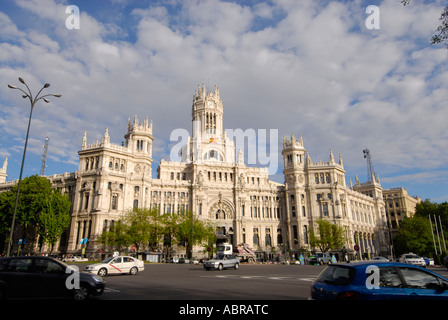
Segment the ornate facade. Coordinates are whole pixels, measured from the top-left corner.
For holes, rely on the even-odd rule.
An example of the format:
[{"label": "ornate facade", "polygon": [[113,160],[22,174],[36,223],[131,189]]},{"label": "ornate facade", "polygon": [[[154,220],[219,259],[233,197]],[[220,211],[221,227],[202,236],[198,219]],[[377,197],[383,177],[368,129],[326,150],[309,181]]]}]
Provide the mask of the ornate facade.
[{"label": "ornate facade", "polygon": [[[383,254],[387,255],[390,250],[382,189],[378,179],[374,177],[369,182],[362,184],[356,181],[354,185],[346,186],[344,165],[340,156],[337,162],[331,150],[328,161],[313,162],[305,149],[302,137],[283,137],[284,183],[270,181],[268,169],[245,165],[241,150],[235,150],[234,141],[226,137],[223,127],[223,104],[217,87],[210,93],[202,86],[194,93],[192,107],[193,134],[177,151],[178,161],[161,160],[157,170],[157,178],[153,178],[152,163],[153,126],[147,117],[141,124],[137,118],[129,119],[124,144],[112,144],[107,128],[102,140],[88,145],[85,132],[79,154],[79,167],[77,171],[48,177],[54,185],[69,194],[72,204],[72,220],[66,243],[66,252],[72,254],[84,253],[92,258],[99,258],[101,254],[107,254],[97,240],[100,234],[132,208],[158,207],[161,213],[175,214],[184,210],[191,210],[197,218],[213,222],[217,227],[218,238],[237,244],[246,243],[251,247],[269,254],[288,251],[296,253],[303,249],[311,250],[308,233],[315,227],[316,220],[322,218],[343,227],[347,236],[346,249],[354,254],[353,248],[359,248],[359,256]],[[81,239],[88,239],[86,244]]]}]

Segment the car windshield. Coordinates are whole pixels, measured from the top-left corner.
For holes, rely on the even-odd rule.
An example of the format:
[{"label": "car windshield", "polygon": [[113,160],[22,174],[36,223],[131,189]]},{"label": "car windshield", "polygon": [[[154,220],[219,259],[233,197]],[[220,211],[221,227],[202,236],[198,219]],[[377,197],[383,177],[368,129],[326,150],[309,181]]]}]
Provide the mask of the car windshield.
[{"label": "car windshield", "polygon": [[418,259],[421,258],[417,255],[406,255],[405,258],[410,259]]},{"label": "car windshield", "polygon": [[354,268],[343,266],[329,266],[321,273],[316,281],[328,284],[335,285],[346,285],[350,284],[354,277],[356,272]]},{"label": "car windshield", "polygon": [[102,261],[102,263],[108,263],[114,259],[114,257],[110,257]]},{"label": "car windshield", "polygon": [[215,256],[214,259],[216,260],[220,260],[224,259],[224,254],[219,254]]}]

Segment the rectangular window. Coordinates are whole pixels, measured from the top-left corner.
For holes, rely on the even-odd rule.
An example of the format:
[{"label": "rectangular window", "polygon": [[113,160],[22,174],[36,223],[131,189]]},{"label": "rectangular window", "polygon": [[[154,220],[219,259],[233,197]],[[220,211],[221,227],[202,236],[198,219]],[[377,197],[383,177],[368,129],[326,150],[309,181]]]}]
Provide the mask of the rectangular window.
[{"label": "rectangular window", "polygon": [[308,232],[307,225],[304,225],[303,228],[303,235],[304,243],[307,244],[308,244]]},{"label": "rectangular window", "polygon": [[89,194],[86,194],[85,197],[85,205],[84,209],[87,210],[88,210],[89,200]]},{"label": "rectangular window", "polygon": [[328,216],[328,204],[326,203],[324,203],[322,207],[323,209],[323,216]]},{"label": "rectangular window", "polygon": [[117,197],[115,194],[112,198],[112,209],[115,210],[117,209]]}]

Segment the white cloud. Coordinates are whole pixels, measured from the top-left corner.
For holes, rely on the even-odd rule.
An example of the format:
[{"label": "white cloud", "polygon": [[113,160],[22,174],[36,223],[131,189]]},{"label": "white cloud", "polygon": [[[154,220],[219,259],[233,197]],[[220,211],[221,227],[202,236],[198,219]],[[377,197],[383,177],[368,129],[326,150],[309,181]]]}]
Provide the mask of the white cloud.
[{"label": "white cloud", "polygon": [[[163,5],[135,8],[126,20],[130,25],[106,22],[85,8],[81,8],[80,30],[65,29],[65,5],[49,0],[42,6],[42,1],[17,1],[21,8],[36,15],[36,28],[23,30],[5,13],[0,12],[0,71],[0,82],[9,84],[22,75],[36,91],[45,82],[51,82],[51,92],[64,94],[61,99],[52,99],[50,104],[39,105],[33,120],[33,135],[37,145],[30,152],[40,153],[37,143],[50,134],[52,150],[49,156],[71,164],[75,163],[83,132],[87,130],[90,143],[100,139],[108,126],[112,140],[119,144],[123,139],[128,117],[148,115],[154,122],[155,148],[155,161],[168,153],[166,148],[172,129],[191,127],[191,99],[197,84],[205,82],[209,88],[216,84],[220,87],[225,109],[224,126],[230,128],[279,129],[279,136],[303,133],[305,144],[314,159],[327,157],[331,147],[336,154],[342,153],[346,169],[363,162],[361,150],[368,146],[374,153],[377,167],[395,164],[402,168],[425,170],[446,166],[448,133],[446,125],[448,94],[445,89],[448,78],[446,49],[428,46],[428,41],[437,24],[441,9],[437,4],[417,3],[412,7],[403,7],[397,2],[385,1],[379,4],[381,15],[381,30],[368,30],[364,27],[365,9],[362,1],[334,2],[276,0],[249,7],[249,3],[212,0],[174,1],[172,7]],[[0,126],[11,140],[23,135],[23,121],[27,116],[26,102],[5,87],[0,87],[2,109]],[[14,147],[1,140],[6,153],[13,155]],[[125,41],[129,33],[135,34],[135,41]]]}]

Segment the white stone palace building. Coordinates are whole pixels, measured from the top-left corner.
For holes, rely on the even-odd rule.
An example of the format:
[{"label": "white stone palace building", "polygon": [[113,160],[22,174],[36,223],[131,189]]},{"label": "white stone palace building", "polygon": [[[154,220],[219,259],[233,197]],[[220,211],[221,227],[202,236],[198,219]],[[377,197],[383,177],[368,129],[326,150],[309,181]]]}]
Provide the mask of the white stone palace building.
[{"label": "white stone palace building", "polygon": [[[389,235],[381,185],[378,178],[373,176],[367,184],[356,181],[347,186],[342,158],[336,159],[330,150],[328,162],[313,162],[305,149],[302,137],[284,137],[282,146],[284,183],[270,181],[268,169],[245,165],[241,151],[235,149],[234,141],[227,137],[223,127],[223,105],[218,88],[208,93],[204,86],[198,88],[193,98],[192,109],[193,130],[185,145],[179,149],[177,161],[161,160],[157,170],[157,178],[153,178],[151,166],[153,161],[153,124],[147,118],[141,123],[137,117],[128,121],[124,144],[112,144],[107,128],[101,141],[89,145],[86,132],[83,137],[79,157],[79,168],[75,172],[48,176],[53,185],[69,195],[72,202],[72,221],[67,237],[62,239],[59,247],[62,252],[78,255],[83,252],[92,259],[109,254],[97,240],[100,234],[132,208],[158,207],[161,213],[175,214],[184,210],[192,211],[197,219],[207,220],[216,225],[218,238],[236,244],[247,244],[253,249],[263,251],[271,257],[280,252],[298,253],[302,250],[315,250],[310,247],[309,232],[314,227],[317,219],[323,218],[344,228],[347,238],[346,249],[353,254],[354,247],[359,248],[358,257],[390,254]],[[0,175],[3,181],[0,185],[0,190],[7,190],[14,182],[6,182],[6,160]],[[83,239],[88,239],[87,243],[81,243]]]}]

